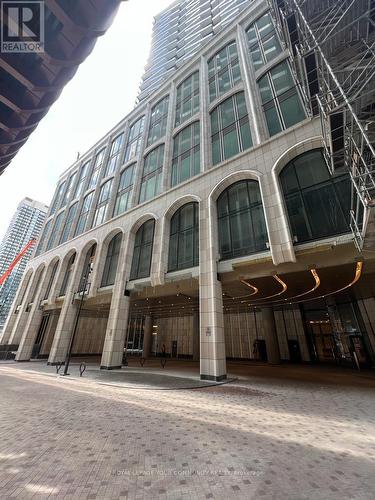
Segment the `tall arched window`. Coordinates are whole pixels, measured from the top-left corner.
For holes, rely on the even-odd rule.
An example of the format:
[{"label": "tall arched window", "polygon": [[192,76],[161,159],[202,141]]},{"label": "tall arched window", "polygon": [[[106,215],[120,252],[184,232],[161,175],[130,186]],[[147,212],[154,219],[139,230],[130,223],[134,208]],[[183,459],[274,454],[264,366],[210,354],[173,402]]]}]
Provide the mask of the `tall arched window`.
[{"label": "tall arched window", "polygon": [[243,256],[261,251],[267,249],[267,232],[259,185],[257,181],[251,180],[244,180],[236,183],[227,188],[220,196],[217,201],[220,256],[222,260]]},{"label": "tall arched window", "polygon": [[292,234],[296,242],[302,242],[344,233],[349,231],[349,223],[351,188],[349,174],[342,174],[331,176],[324,159],[321,150],[312,150],[297,157],[286,165],[280,174],[280,179],[290,222]]},{"label": "tall arched window", "polygon": [[82,272],[78,292],[88,292],[89,288],[90,279],[89,277],[93,270],[93,266],[95,258],[97,245],[94,243],[87,252],[84,264],[82,270]]},{"label": "tall arched window", "polygon": [[59,262],[57,260],[53,266],[48,283],[45,293],[43,297],[43,300],[47,300],[49,297],[50,292],[55,278]]},{"label": "tall arched window", "polygon": [[181,207],[173,216],[171,220],[170,229],[169,254],[168,265],[168,271],[174,271],[180,269],[184,269],[197,266],[199,262],[199,232],[198,203],[192,202]]},{"label": "tall arched window", "polygon": [[70,276],[71,275],[76,256],[76,254],[73,254],[70,258],[68,262],[66,270],[64,276],[60,291],[60,296],[65,296],[67,287],[69,282]]},{"label": "tall arched window", "polygon": [[112,239],[109,244],[101,283],[101,287],[109,286],[114,284],[115,280],[119,257],[122,238],[122,234],[118,232]]},{"label": "tall arched window", "polygon": [[150,219],[143,224],[138,230],[135,237],[135,241],[133,257],[130,278],[131,280],[148,277],[150,274],[151,261],[153,245],[154,229],[155,222],[154,219]]}]

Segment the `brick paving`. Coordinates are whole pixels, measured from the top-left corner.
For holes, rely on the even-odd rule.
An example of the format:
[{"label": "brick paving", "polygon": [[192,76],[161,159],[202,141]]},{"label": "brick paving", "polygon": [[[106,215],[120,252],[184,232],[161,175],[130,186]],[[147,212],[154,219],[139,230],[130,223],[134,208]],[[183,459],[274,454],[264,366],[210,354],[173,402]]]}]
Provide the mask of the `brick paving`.
[{"label": "brick paving", "polygon": [[[61,378],[38,369],[38,365],[0,364],[0,498],[5,500],[34,498],[95,499],[323,499],[375,499],[375,381],[372,375],[333,370],[287,367],[277,368],[230,365],[230,371],[239,379],[229,384],[185,390],[149,390],[103,385],[93,378]],[[192,365],[175,363],[170,366],[169,375],[193,377]],[[155,365],[151,371],[143,371],[148,378],[157,377],[158,373]]]}]

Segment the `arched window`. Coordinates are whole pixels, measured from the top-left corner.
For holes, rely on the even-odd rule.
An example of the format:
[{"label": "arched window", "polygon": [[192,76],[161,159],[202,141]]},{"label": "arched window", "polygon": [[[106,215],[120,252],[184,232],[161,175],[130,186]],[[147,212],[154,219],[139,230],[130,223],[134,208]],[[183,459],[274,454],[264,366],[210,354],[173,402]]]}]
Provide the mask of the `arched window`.
[{"label": "arched window", "polygon": [[320,150],[312,150],[297,157],[286,165],[280,174],[280,179],[290,222],[292,234],[295,241],[302,242],[344,233],[349,231],[350,198],[351,194],[349,174],[342,174],[330,176],[326,163]]},{"label": "arched window", "polygon": [[150,274],[151,261],[153,245],[154,229],[155,222],[154,219],[150,219],[143,224],[138,230],[135,237],[135,241],[133,257],[131,270],[130,279],[136,279],[148,277]]},{"label": "arched window", "polygon": [[47,300],[49,297],[50,292],[54,281],[58,266],[59,262],[57,260],[53,266],[51,273],[46,290],[44,295],[43,300]]},{"label": "arched window", "polygon": [[119,257],[122,238],[122,234],[118,232],[112,239],[109,244],[101,283],[101,287],[109,286],[114,284],[115,280]]},{"label": "arched window", "polygon": [[192,202],[181,207],[173,216],[171,220],[170,229],[169,254],[168,265],[168,271],[174,271],[180,269],[184,269],[197,266],[199,261],[199,230],[198,207],[198,203]]},{"label": "arched window", "polygon": [[78,291],[85,293],[89,291],[89,284],[90,280],[89,277],[93,270],[93,265],[96,253],[97,246],[95,242],[87,252],[84,264],[82,270],[82,272]]},{"label": "arched window", "polygon": [[259,185],[257,181],[251,180],[244,180],[236,183],[227,188],[220,196],[217,201],[220,256],[222,260],[243,256],[261,251],[267,249],[267,232]]},{"label": "arched window", "polygon": [[66,270],[64,276],[60,291],[60,296],[65,296],[70,277],[73,267],[75,260],[76,254],[73,254],[70,258],[68,262]]}]

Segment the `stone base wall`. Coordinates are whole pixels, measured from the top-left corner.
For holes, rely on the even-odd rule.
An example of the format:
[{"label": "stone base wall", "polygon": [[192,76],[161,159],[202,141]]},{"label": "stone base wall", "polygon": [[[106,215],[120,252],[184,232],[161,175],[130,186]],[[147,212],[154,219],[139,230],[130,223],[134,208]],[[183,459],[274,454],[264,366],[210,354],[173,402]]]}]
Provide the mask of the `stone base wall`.
[{"label": "stone base wall", "polygon": [[72,352],[74,354],[101,354],[103,350],[108,316],[103,316],[99,317],[82,317],[80,318]]},{"label": "stone base wall", "polygon": [[[178,317],[171,317],[161,318],[153,320],[153,325],[157,325],[157,335],[158,351],[161,352],[161,346],[164,344],[166,348],[166,352],[170,353],[172,349],[172,342],[177,341],[178,354],[185,356],[193,356],[193,316],[180,316]],[[155,345],[153,342],[152,350],[152,354],[154,354],[154,349]]]}]

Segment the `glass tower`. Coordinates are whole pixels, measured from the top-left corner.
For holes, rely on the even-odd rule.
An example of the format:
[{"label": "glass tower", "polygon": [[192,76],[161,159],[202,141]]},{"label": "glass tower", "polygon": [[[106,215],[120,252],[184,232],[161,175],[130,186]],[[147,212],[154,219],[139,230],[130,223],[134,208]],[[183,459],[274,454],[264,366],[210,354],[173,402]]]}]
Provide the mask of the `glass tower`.
[{"label": "glass tower", "polygon": [[[24,198],[19,204],[0,245],[0,276],[4,273],[17,255],[32,238],[38,238],[46,217],[48,206],[28,198]],[[30,248],[26,254],[17,265],[11,274],[2,286],[0,286],[0,333],[3,328],[23,274],[25,267],[33,252],[33,248]]]},{"label": "glass tower", "polygon": [[190,58],[215,34],[238,15],[242,9],[249,5],[250,0],[178,0],[155,17],[151,48],[149,57],[142,80],[138,100],[142,101],[154,91],[182,65]]}]

